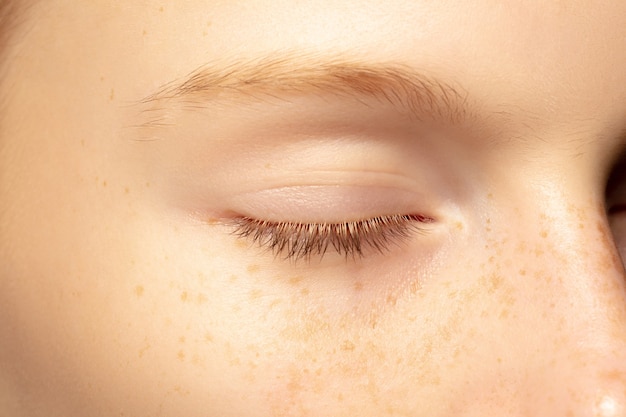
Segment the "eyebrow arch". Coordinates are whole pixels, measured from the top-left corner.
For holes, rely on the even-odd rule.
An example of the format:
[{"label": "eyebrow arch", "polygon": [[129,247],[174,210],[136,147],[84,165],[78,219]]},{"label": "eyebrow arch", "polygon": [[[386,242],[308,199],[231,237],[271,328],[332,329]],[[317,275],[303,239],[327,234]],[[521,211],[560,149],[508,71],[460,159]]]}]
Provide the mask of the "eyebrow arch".
[{"label": "eyebrow arch", "polygon": [[324,58],[316,56],[291,54],[283,55],[277,54],[260,59],[239,61],[222,67],[214,64],[201,67],[182,79],[168,84],[140,101],[145,104],[155,104],[164,101],[179,101],[192,108],[203,107],[204,103],[216,100],[225,100],[241,97],[258,98],[269,97],[273,99],[295,95],[315,94],[324,96],[331,95],[356,98],[372,98],[394,105],[399,111],[419,120],[427,119],[444,120],[449,123],[461,124],[471,117],[467,92],[461,88],[425,75],[406,65],[395,63],[375,63],[342,57]]}]

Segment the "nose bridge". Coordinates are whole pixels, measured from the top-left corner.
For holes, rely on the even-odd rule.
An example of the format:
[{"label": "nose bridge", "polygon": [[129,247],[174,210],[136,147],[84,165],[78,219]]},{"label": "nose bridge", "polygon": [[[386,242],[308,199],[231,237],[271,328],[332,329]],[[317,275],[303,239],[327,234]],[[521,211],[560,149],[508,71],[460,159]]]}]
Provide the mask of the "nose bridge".
[{"label": "nose bridge", "polygon": [[[601,203],[574,193],[568,195],[560,193],[549,193],[530,206],[535,207],[518,220],[534,225],[523,230],[524,239],[532,244],[527,245],[525,257],[520,255],[519,246],[513,256],[523,259],[525,269],[533,271],[535,293],[532,302],[543,303],[544,312],[538,317],[544,352],[552,351],[552,359],[545,374],[554,378],[558,388],[551,388],[561,397],[559,401],[572,416],[615,416],[626,417],[626,294],[623,268]],[[550,415],[549,411],[541,411],[539,415]]]}]

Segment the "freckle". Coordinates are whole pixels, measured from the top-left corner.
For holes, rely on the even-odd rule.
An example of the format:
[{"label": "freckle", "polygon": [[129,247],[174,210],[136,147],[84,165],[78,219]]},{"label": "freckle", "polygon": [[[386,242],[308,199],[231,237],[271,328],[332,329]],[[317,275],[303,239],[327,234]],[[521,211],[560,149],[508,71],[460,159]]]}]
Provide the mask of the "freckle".
[{"label": "freckle", "polygon": [[362,290],[364,286],[362,282],[356,282],[354,285],[354,289],[357,291],[361,291]]},{"label": "freckle", "polygon": [[260,267],[261,266],[254,264],[247,266],[247,272],[252,274],[260,271]]},{"label": "freckle", "polygon": [[519,273],[520,275],[524,276],[526,275],[526,271],[524,270],[520,270]]},{"label": "freckle", "polygon": [[125,194],[129,194],[130,191],[128,187],[125,187],[124,192]]},{"label": "freckle", "polygon": [[345,340],[341,345],[340,349],[343,351],[352,351],[356,348],[355,347],[354,343],[349,340]]},{"label": "freckle", "polygon": [[294,285],[299,284],[303,279],[302,277],[298,276],[297,276],[289,279],[289,284]]},{"label": "freckle", "polygon": [[102,184],[103,187],[107,187],[107,181],[103,181]]},{"label": "freckle", "polygon": [[137,297],[141,297],[143,295],[144,291],[144,287],[140,285],[139,285],[135,287],[135,293]]},{"label": "freckle", "polygon": [[188,293],[185,291],[183,291],[180,296],[181,301],[185,302],[186,300],[187,302],[188,297]]},{"label": "freckle", "polygon": [[245,241],[240,239],[233,241],[235,242],[235,246],[239,248],[244,249],[249,247],[249,244]]},{"label": "freckle", "polygon": [[164,7],[160,7],[159,10],[161,12],[165,11],[164,10]]},{"label": "freckle", "polygon": [[503,280],[500,276],[496,274],[492,274],[489,278],[489,279],[491,285],[491,289],[490,287],[489,292],[492,292],[498,289],[502,284]]},{"label": "freckle", "polygon": [[548,236],[548,232],[544,230],[542,231],[541,231],[540,235],[542,238],[546,238]]},{"label": "freckle", "polygon": [[262,291],[258,289],[253,289],[255,290],[250,291],[249,295],[250,299],[257,299],[261,297],[262,295]]},{"label": "freckle", "polygon": [[186,340],[187,339],[183,336],[180,336],[179,339],[179,343],[184,344]]},{"label": "freckle", "polygon": [[309,295],[310,291],[308,288],[304,288],[300,291],[301,295],[305,296]]},{"label": "freckle", "polygon": [[185,354],[183,350],[180,350],[177,355],[177,356],[180,361],[184,361],[185,359]]},{"label": "freckle", "polygon": [[394,306],[396,305],[397,301],[397,297],[393,296],[391,294],[386,297],[386,303],[391,305]]},{"label": "freckle", "polygon": [[110,91],[109,100],[112,101],[113,101],[115,97],[115,93],[113,87]]},{"label": "freckle", "polygon": [[237,281],[238,280],[238,276],[234,275],[230,275],[229,280],[230,283],[233,283]]},{"label": "freckle", "polygon": [[270,169],[272,167],[270,163],[266,163],[264,166],[265,169]]},{"label": "freckle", "polygon": [[80,143],[83,148],[85,146],[85,142],[84,139],[81,139]]},{"label": "freckle", "polygon": [[492,199],[493,198],[493,194],[491,193],[490,192],[487,196],[488,199]]},{"label": "freckle", "polygon": [[199,304],[203,304],[207,302],[208,301],[208,297],[204,294],[200,293],[197,297],[197,303]]},{"label": "freckle", "polygon": [[455,225],[456,229],[459,230],[463,230],[464,227],[462,223],[460,222],[456,222]]},{"label": "freckle", "polygon": [[509,313],[507,309],[503,309],[500,314],[499,317],[502,318],[507,318],[509,314]]},{"label": "freckle", "polygon": [[205,342],[212,343],[214,339],[212,334],[208,332],[207,331],[204,335],[204,338]]},{"label": "freckle", "polygon": [[146,182],[145,184],[146,188],[149,188],[151,186],[150,182]]}]

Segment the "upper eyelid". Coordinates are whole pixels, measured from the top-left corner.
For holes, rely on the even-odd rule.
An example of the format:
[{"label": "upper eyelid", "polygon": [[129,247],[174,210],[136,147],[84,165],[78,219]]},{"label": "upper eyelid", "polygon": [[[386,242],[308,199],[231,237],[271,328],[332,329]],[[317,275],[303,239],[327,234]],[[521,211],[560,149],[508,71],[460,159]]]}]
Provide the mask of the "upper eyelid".
[{"label": "upper eyelid", "polygon": [[327,185],[307,185],[291,186],[268,189],[232,196],[228,200],[229,205],[234,211],[244,214],[253,214],[261,212],[270,220],[279,221],[298,219],[310,224],[330,224],[329,219],[336,219],[343,222],[392,214],[399,211],[407,213],[419,213],[422,219],[431,218],[439,201],[432,193],[420,193],[411,188],[398,188],[390,186],[356,185],[344,184],[340,185],[336,183]]}]

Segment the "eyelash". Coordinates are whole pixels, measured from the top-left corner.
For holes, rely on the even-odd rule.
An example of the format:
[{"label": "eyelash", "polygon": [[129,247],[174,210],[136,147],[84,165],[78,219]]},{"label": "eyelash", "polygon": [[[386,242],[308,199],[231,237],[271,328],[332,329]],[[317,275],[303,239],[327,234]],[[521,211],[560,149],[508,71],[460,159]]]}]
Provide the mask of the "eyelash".
[{"label": "eyelash", "polygon": [[381,253],[387,252],[390,244],[396,244],[410,237],[412,232],[425,232],[422,224],[431,223],[433,219],[419,215],[389,215],[362,220],[339,223],[320,223],[274,222],[246,217],[236,218],[234,235],[239,237],[248,239],[262,247],[272,251],[276,256],[283,255],[285,259],[294,260],[304,259],[309,260],[314,254],[322,258],[329,249],[347,257],[363,257],[363,251],[370,248]]}]

